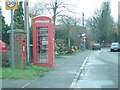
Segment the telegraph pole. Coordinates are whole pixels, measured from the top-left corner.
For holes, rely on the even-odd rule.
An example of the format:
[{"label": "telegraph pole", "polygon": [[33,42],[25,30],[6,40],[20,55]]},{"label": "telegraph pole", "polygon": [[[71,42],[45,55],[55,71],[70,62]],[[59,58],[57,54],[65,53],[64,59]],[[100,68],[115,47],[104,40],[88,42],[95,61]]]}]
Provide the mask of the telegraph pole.
[{"label": "telegraph pole", "polygon": [[84,27],[84,12],[82,12],[82,19],[83,29]]},{"label": "telegraph pole", "polygon": [[[83,30],[85,31],[84,22],[84,12],[82,12],[82,18]],[[84,39],[86,38],[84,34],[83,40],[84,48],[85,50],[86,45],[85,44],[86,40]],[[85,33],[85,32],[84,32],[84,33]]]},{"label": "telegraph pole", "polygon": [[30,54],[29,41],[29,9],[28,0],[25,0],[24,3],[25,13],[25,17],[24,15],[25,19],[25,28],[27,35],[26,34],[27,40],[26,42],[27,46],[27,61],[29,64],[30,60]]},{"label": "telegraph pole", "polygon": [[[118,39],[119,37],[120,38],[120,4],[120,0],[118,3]],[[120,39],[119,42],[120,44]]]}]

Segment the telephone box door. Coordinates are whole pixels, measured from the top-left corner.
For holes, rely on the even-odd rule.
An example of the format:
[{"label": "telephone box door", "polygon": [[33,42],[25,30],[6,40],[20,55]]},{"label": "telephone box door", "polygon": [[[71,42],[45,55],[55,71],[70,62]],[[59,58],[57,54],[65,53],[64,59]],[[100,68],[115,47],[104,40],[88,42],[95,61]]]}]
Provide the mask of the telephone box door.
[{"label": "telephone box door", "polygon": [[48,63],[48,27],[37,27],[37,63]]}]

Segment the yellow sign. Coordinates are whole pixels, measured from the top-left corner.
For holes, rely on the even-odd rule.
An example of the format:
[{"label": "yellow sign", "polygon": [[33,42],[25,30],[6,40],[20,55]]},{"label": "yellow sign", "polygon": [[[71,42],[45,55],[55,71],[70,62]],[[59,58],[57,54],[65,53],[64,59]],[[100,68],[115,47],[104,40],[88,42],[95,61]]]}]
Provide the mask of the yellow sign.
[{"label": "yellow sign", "polygon": [[5,5],[6,9],[9,10],[17,9],[18,4],[18,0],[6,0]]}]

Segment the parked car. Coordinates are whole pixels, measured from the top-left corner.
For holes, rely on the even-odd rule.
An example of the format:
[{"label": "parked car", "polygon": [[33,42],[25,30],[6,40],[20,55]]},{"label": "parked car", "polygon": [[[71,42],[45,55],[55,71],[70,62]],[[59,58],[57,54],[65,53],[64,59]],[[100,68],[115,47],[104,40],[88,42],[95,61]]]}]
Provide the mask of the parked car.
[{"label": "parked car", "polygon": [[7,51],[7,46],[1,39],[0,41],[0,51],[5,52]]},{"label": "parked car", "polygon": [[[3,58],[1,59],[0,60],[0,66],[1,66],[5,67],[3,66],[7,67],[11,65],[10,64],[8,54],[8,49],[6,44],[1,40],[0,41],[0,58]],[[2,60],[2,61],[1,62],[1,60]]]},{"label": "parked car", "polygon": [[100,43],[94,43],[92,49],[93,50],[101,50],[101,48]]},{"label": "parked car", "polygon": [[120,43],[118,42],[113,42],[111,45],[110,50],[111,52],[116,51],[120,51]]}]

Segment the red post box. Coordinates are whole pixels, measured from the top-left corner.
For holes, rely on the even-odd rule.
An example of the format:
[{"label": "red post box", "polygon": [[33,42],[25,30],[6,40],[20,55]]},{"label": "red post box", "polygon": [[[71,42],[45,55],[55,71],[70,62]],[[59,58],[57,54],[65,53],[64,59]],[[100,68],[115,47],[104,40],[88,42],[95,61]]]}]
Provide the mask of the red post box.
[{"label": "red post box", "polygon": [[26,60],[26,38],[24,37],[22,37],[22,56],[23,60]]},{"label": "red post box", "polygon": [[34,64],[42,66],[53,66],[54,62],[54,32],[53,28],[52,19],[48,17],[44,16],[36,16],[38,17],[34,17],[33,20],[33,60]]}]

